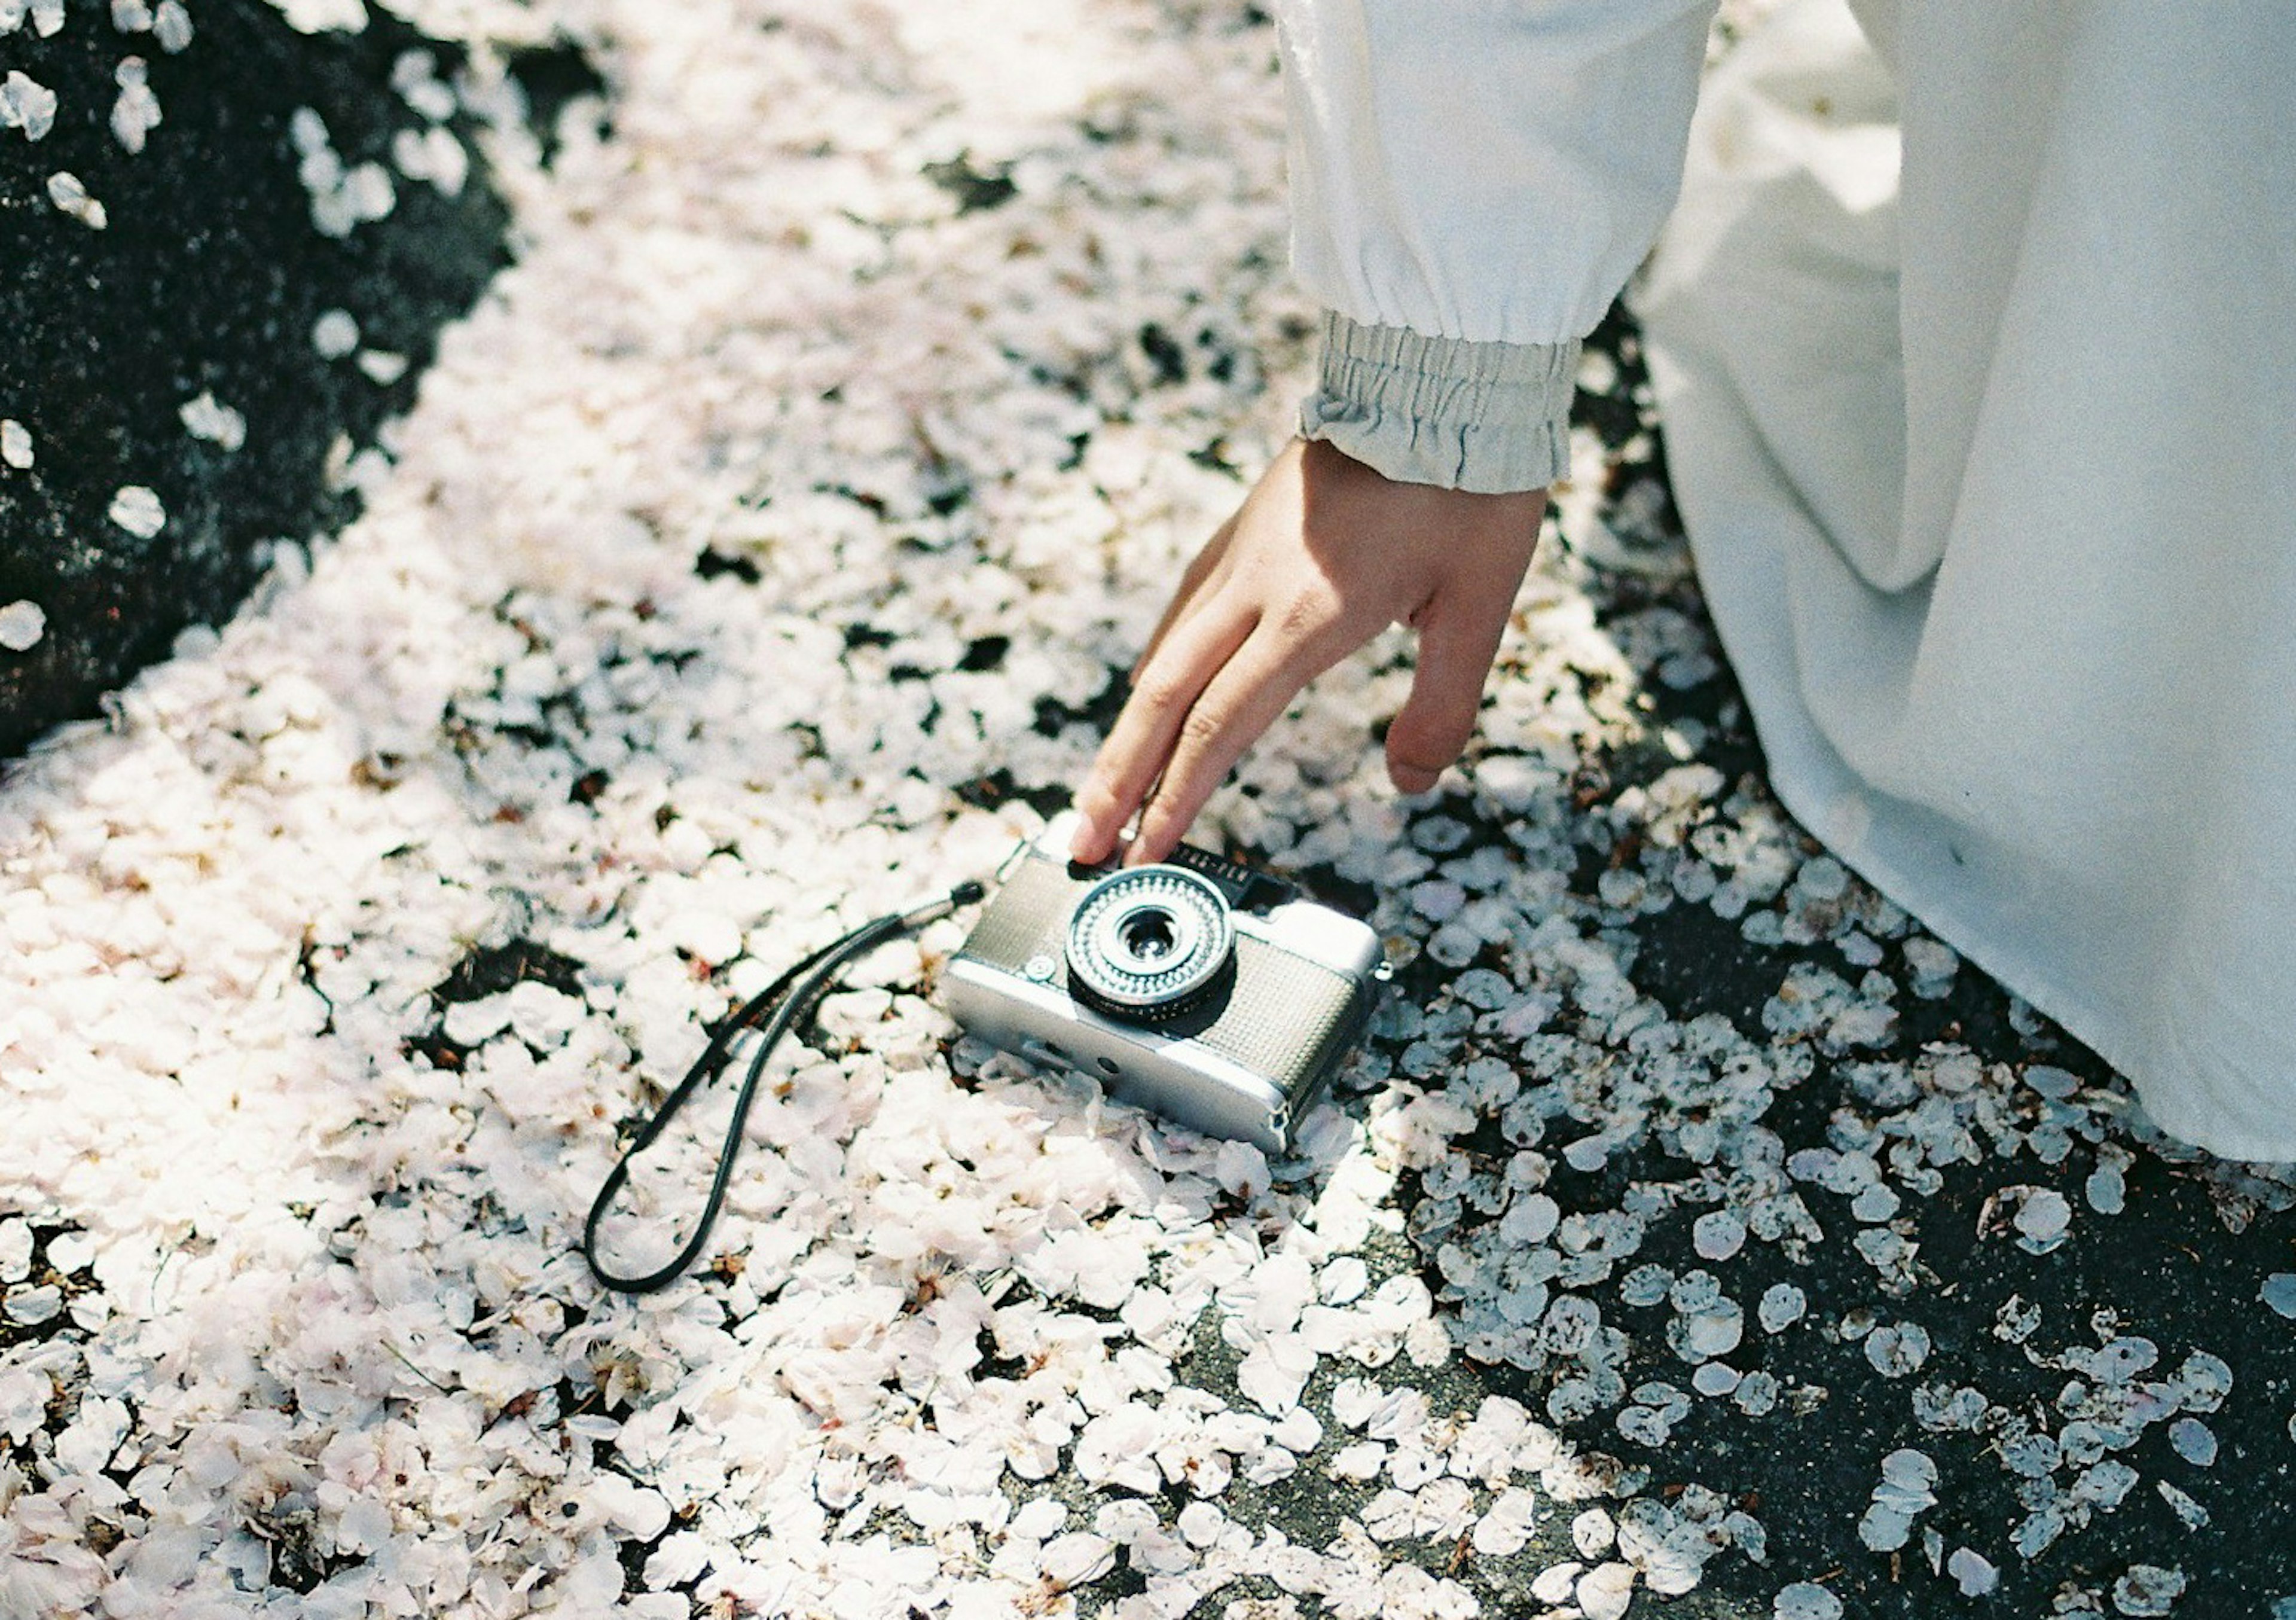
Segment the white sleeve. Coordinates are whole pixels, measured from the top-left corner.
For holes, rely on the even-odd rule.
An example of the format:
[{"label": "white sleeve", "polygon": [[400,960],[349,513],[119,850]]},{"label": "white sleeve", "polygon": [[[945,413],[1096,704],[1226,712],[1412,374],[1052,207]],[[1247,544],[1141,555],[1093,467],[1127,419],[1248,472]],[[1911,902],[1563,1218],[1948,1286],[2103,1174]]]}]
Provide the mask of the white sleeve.
[{"label": "white sleeve", "polygon": [[1580,344],[1523,345],[1432,337],[1399,326],[1367,325],[1327,309],[1323,317],[1319,376],[1299,414],[1301,437],[1324,440],[1393,480],[1492,494],[1543,489],[1568,474],[1569,422]]},{"label": "white sleeve", "polygon": [[1292,268],[1316,300],[1358,323],[1483,342],[1558,344],[1590,333],[1651,246],[1674,202],[1715,0],[1278,0],[1276,27],[1291,128]]},{"label": "white sleeve", "polygon": [[1302,432],[1332,440],[1392,476],[1460,488],[1535,488],[1562,474],[1576,342],[1598,322],[1649,248],[1675,201],[1714,0],[1277,0],[1277,26],[1288,110],[1292,267],[1304,290],[1328,309],[1323,375],[1302,411]]}]

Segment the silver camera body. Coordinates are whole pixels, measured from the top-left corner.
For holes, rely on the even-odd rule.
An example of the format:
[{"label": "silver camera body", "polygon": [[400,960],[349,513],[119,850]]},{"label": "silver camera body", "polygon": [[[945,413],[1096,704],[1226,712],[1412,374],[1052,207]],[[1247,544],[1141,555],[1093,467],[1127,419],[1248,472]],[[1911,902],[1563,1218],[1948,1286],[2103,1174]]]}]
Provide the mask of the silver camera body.
[{"label": "silver camera body", "polygon": [[1128,868],[1076,866],[1065,853],[1075,818],[1065,815],[1008,857],[986,909],[940,979],[950,1015],[974,1035],[1034,1063],[1094,1074],[1110,1094],[1210,1136],[1253,1142],[1272,1154],[1288,1151],[1292,1129],[1360,1038],[1390,974],[1378,935],[1360,919],[1303,899],[1290,883],[1184,844],[1168,862]]}]

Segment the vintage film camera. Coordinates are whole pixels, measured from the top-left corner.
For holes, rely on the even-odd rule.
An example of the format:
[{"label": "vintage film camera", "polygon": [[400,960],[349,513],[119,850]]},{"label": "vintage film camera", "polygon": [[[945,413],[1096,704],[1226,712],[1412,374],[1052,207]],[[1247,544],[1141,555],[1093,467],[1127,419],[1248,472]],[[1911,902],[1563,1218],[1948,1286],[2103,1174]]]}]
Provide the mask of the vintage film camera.
[{"label": "vintage film camera", "polygon": [[1185,845],[1166,863],[1127,868],[1075,866],[1065,855],[1075,819],[1064,815],[1006,859],[996,892],[940,981],[950,1015],[973,1034],[1034,1062],[1095,1074],[1111,1094],[1210,1136],[1251,1141],[1272,1154],[1288,1151],[1292,1129],[1358,1040],[1390,975],[1378,935],[1359,919],[1303,899],[1290,883]]}]

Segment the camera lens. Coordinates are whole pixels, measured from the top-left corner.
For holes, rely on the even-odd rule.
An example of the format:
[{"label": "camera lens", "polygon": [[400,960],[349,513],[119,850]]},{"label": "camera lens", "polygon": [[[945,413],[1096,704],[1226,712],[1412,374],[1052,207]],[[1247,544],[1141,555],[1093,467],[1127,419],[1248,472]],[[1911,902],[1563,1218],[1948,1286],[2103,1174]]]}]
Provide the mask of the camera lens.
[{"label": "camera lens", "polygon": [[1136,958],[1151,961],[1160,959],[1171,952],[1177,942],[1173,917],[1160,908],[1144,908],[1141,911],[1126,918],[1119,930],[1123,942]]},{"label": "camera lens", "polygon": [[1150,866],[1117,872],[1099,880],[1082,896],[1070,919],[1066,950],[1073,983],[1087,999],[1136,1016],[1177,1011],[1212,984],[1227,964],[1234,946],[1233,925],[1226,900],[1211,884],[1195,873],[1172,866]]}]

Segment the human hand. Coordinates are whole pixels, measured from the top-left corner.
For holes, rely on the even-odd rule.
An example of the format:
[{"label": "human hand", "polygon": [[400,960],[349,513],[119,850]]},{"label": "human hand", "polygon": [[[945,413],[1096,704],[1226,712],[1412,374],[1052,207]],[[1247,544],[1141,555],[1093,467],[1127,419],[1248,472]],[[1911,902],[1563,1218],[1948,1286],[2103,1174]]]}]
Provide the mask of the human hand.
[{"label": "human hand", "polygon": [[1094,864],[1112,855],[1128,818],[1142,812],[1126,865],[1164,859],[1232,766],[1312,678],[1397,621],[1418,631],[1418,662],[1409,697],[1385,737],[1389,776],[1402,793],[1426,792],[1472,736],[1484,683],[1537,541],[1546,492],[1481,494],[1391,481],[1321,440],[1292,440],[1192,563],[1132,673],[1132,691],[1079,794],[1072,859]]}]

